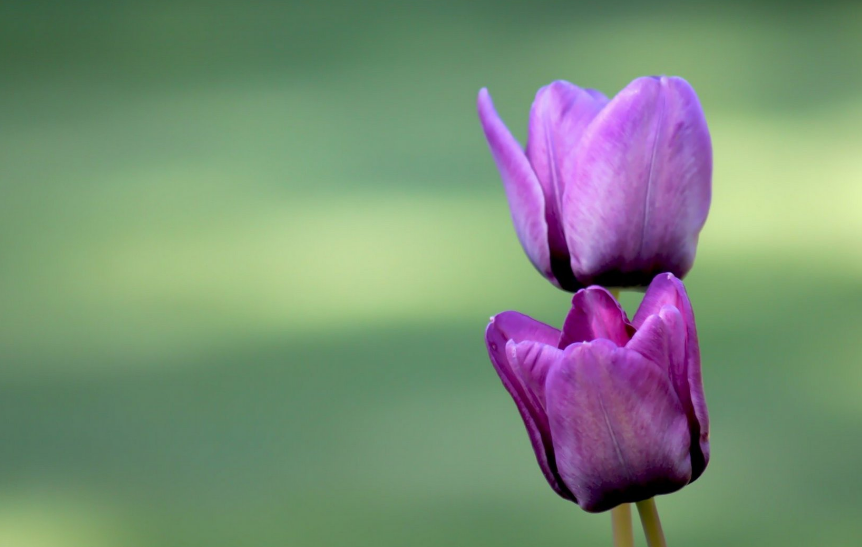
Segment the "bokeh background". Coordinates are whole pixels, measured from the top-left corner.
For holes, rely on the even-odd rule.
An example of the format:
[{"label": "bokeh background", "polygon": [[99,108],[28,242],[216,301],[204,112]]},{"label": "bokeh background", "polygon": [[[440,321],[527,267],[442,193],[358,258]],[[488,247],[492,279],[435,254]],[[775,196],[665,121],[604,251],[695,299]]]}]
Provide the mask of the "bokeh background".
[{"label": "bokeh background", "polygon": [[[517,245],[499,180],[475,116],[475,93],[487,85],[510,128],[523,141],[530,102],[537,88],[559,77],[613,94],[638,75],[666,73],[687,77],[700,95],[715,141],[714,203],[688,284],[697,314],[713,428],[711,467],[696,484],[658,501],[671,546],[858,545],[862,532],[862,319],[862,5],[855,3],[693,2],[346,2],[3,2],[0,6],[0,545],[8,547],[610,545],[608,516],[588,515],[556,497],[542,479],[519,418],[487,359],[481,336],[489,315],[512,308],[559,325],[569,300],[535,273]],[[635,310],[639,295],[625,294],[623,303]]]}]

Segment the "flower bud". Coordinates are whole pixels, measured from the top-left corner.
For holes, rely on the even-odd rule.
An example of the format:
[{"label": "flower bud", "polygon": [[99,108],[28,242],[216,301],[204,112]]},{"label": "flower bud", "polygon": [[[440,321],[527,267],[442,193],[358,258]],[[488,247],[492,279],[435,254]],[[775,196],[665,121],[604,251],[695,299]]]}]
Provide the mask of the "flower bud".
[{"label": "flower bud", "polygon": [[571,291],[594,284],[612,287],[643,287],[656,275],[668,271],[681,279],[693,265],[699,232],[705,223],[711,198],[712,151],[709,133],[698,98],[690,85],[679,77],[645,77],[636,79],[610,101],[598,91],[580,88],[565,81],[556,81],[538,91],[530,113],[527,144],[524,150],[499,118],[487,89],[480,90],[478,101],[479,118],[504,185],[515,229],[526,254],[539,272],[559,287]]},{"label": "flower bud", "polygon": [[701,377],[700,353],[692,308],[682,283],[671,274],[656,276],[631,322],[610,292],[596,285],[577,292],[561,331],[511,310],[493,317],[486,331],[486,342],[491,361],[522,416],[540,466],[550,486],[561,496],[577,503],[586,511],[600,512],[628,502],[635,502],[678,490],[700,476],[709,461],[709,424]]}]

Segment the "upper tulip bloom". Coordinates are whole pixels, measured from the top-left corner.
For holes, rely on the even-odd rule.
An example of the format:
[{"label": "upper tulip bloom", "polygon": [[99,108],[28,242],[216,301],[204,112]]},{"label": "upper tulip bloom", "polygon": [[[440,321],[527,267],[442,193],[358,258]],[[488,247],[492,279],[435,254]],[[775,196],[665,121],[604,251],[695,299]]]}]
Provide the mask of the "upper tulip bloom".
[{"label": "upper tulip bloom", "polygon": [[709,460],[708,414],[702,386],[699,347],[692,308],[682,283],[669,273],[654,278],[632,322],[609,292],[597,285],[577,292],[561,331],[511,310],[493,317],[486,331],[486,343],[492,363],[523,418],[539,464],[549,484],[561,496],[592,512],[604,511],[622,503],[639,501],[680,489],[700,476]]},{"label": "upper tulip bloom", "polygon": [[539,90],[531,108],[526,150],[522,149],[498,115],[486,88],[478,96],[478,114],[493,156],[502,178],[515,228],[523,248],[535,267],[558,287],[571,291],[593,284],[614,287],[646,286],[655,275],[666,271],[683,278],[693,265],[698,235],[705,222],[711,198],[712,151],[709,133],[699,100],[691,86],[679,77],[645,77],[636,79],[610,101],[599,92],[559,80]]}]

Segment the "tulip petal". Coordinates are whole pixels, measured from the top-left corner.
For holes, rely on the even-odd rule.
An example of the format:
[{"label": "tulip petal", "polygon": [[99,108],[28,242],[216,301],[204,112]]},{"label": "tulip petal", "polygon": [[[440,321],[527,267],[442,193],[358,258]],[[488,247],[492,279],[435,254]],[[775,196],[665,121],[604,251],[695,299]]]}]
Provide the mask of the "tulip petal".
[{"label": "tulip petal", "polygon": [[487,89],[482,88],[478,96],[478,113],[489,147],[502,179],[516,233],[529,259],[542,275],[556,282],[552,272],[548,242],[548,228],[545,216],[544,198],[540,184],[521,146],[511,134],[497,113]]},{"label": "tulip petal", "polygon": [[[685,409],[686,405],[685,401],[689,398],[687,380],[685,376],[686,366],[686,339],[685,326],[680,312],[672,306],[664,306],[658,314],[649,316],[627,345],[626,348],[639,353],[666,371],[671,378],[678,395]],[[681,389],[672,378],[679,377],[685,389]]]},{"label": "tulip petal", "polygon": [[619,346],[625,346],[634,331],[623,309],[613,296],[605,288],[593,286],[579,291],[574,295],[571,308],[564,323],[558,346],[561,350],[574,343],[590,341],[601,338],[610,340]]},{"label": "tulip petal", "polygon": [[[685,333],[685,362],[684,369],[676,374],[674,384],[690,420],[694,440],[692,454],[693,480],[699,477],[709,462],[709,419],[703,387],[700,352],[694,313],[685,288],[682,282],[671,274],[663,274],[655,277],[647,290],[643,300],[631,323],[638,329],[635,339],[643,331],[649,331],[648,325],[658,315],[666,325],[671,315],[667,310],[668,306],[679,311],[679,320]],[[633,348],[634,338],[628,347]]]},{"label": "tulip petal", "polygon": [[[630,350],[638,352],[649,360],[666,369],[673,387],[688,418],[691,440],[692,482],[702,473],[708,460],[708,440],[702,437],[703,433],[701,425],[694,407],[688,374],[689,360],[687,353],[687,339],[685,322],[681,313],[676,307],[666,305],[657,314],[649,316],[626,347]],[[705,412],[705,403],[702,397],[701,402]]]},{"label": "tulip petal", "polygon": [[638,501],[677,490],[689,482],[691,475],[689,451],[690,437],[687,419],[665,372],[638,353],[617,347],[605,339],[594,342],[570,346],[548,375],[546,389],[548,415],[559,474],[582,508],[591,512],[605,511],[621,503]]},{"label": "tulip petal", "polygon": [[545,384],[547,376],[552,366],[560,357],[562,353],[556,346],[548,345],[540,342],[524,341],[518,343],[509,339],[506,350],[510,365],[524,386],[527,393],[544,411],[546,407],[545,394]]},{"label": "tulip petal", "polygon": [[677,277],[670,273],[664,273],[654,277],[646,290],[642,301],[632,320],[632,324],[639,330],[648,318],[659,313],[664,306],[671,306],[681,311],[686,321],[686,330],[692,332],[696,336],[696,328],[689,298],[682,282]]},{"label": "tulip petal", "polygon": [[597,91],[584,89],[565,81],[555,81],[539,90],[531,107],[526,154],[543,190],[545,205],[545,217],[547,222],[549,248],[556,277],[560,279],[570,278],[570,282],[562,284],[576,286],[572,276],[568,249],[562,227],[561,197],[569,174],[562,171],[561,166],[563,158],[574,153],[584,130],[607,102],[607,98]]},{"label": "tulip petal", "polygon": [[525,382],[521,375],[526,370],[531,375],[540,373],[540,369],[547,366],[546,359],[540,362],[530,362],[526,347],[522,351],[523,361],[518,360],[517,344],[526,341],[547,345],[553,348],[559,337],[559,331],[517,312],[504,312],[492,318],[486,330],[486,343],[490,358],[504,386],[512,397],[523,420],[541,470],[551,487],[562,497],[574,501],[572,494],[560,478],[557,470],[550,430],[547,415],[539,399],[526,384],[533,384],[532,378]]},{"label": "tulip petal", "polygon": [[491,318],[491,324],[502,334],[506,341],[511,340],[517,343],[524,341],[532,341],[555,346],[560,334],[558,329],[515,311],[506,311]]},{"label": "tulip petal", "polygon": [[682,277],[693,264],[698,234],[706,219],[710,202],[712,161],[710,138],[701,107],[691,86],[682,79],[673,77],[647,78],[634,80],[604,108],[584,132],[577,150],[561,167],[572,176],[565,188],[562,201],[564,228],[574,274],[581,282],[617,286],[645,285],[656,273],[670,271]]}]

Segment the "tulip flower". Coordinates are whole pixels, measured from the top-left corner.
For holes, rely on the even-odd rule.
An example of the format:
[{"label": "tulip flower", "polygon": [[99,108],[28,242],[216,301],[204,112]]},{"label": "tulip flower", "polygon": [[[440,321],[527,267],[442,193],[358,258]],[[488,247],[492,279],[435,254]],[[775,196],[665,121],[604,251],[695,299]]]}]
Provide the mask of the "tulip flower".
[{"label": "tulip flower", "polygon": [[646,286],[658,273],[669,272],[682,279],[693,265],[699,232],[705,223],[711,198],[712,154],[710,136],[699,101],[692,87],[679,77],[645,77],[636,79],[610,101],[599,92],[559,80],[539,90],[531,108],[526,149],[522,148],[497,114],[488,91],[482,88],[477,99],[480,121],[504,185],[516,233],[528,257],[539,272],[559,287],[571,291],[593,284],[619,288]]},{"label": "tulip flower", "polygon": [[600,512],[628,502],[636,502],[678,490],[702,475],[709,458],[709,424],[701,377],[700,356],[693,312],[683,284],[669,273],[654,278],[631,322],[612,295],[597,285],[577,291],[561,331],[516,312],[505,312],[493,317],[486,331],[486,342],[491,361],[522,416],[541,470],[556,493],[590,512]]}]

